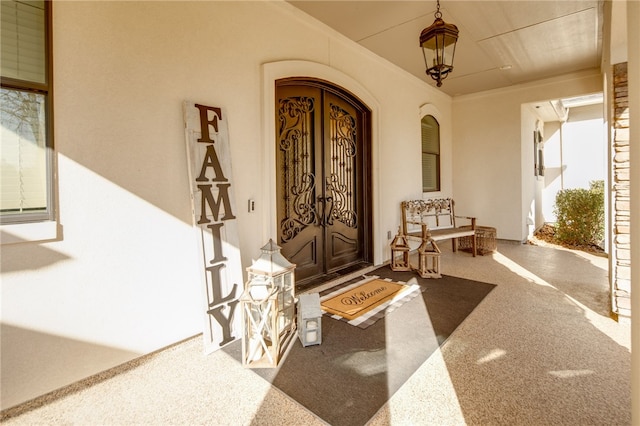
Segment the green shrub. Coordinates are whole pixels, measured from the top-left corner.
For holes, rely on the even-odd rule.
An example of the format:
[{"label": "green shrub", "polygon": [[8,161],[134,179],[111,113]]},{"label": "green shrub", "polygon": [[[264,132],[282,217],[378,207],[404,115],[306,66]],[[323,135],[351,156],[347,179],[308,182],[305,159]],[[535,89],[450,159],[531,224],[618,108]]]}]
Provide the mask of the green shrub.
[{"label": "green shrub", "polygon": [[572,189],[562,190],[557,193],[554,211],[557,219],[556,228],[556,238],[560,241],[568,244],[585,245],[599,245],[604,237],[604,181],[590,181],[590,189]]}]

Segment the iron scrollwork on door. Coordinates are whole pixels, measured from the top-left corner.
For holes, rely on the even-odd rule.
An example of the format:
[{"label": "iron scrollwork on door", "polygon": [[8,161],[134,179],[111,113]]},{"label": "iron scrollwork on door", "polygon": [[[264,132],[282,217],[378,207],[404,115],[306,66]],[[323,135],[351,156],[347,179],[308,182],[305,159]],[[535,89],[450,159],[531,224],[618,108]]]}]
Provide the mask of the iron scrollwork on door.
[{"label": "iron scrollwork on door", "polygon": [[284,196],[284,215],[280,225],[280,237],[283,242],[289,242],[304,229],[310,225],[330,226],[336,220],[351,228],[358,228],[358,219],[356,209],[356,119],[346,111],[338,106],[331,104],[329,113],[330,125],[330,169],[325,181],[324,196],[316,195],[317,191],[313,139],[313,115],[315,111],[314,99],[310,97],[291,97],[280,100],[278,113],[279,125],[279,155],[283,156],[281,163],[283,168],[281,185]]},{"label": "iron scrollwork on door", "polygon": [[358,228],[358,219],[356,209],[356,156],[357,152],[356,137],[357,131],[355,118],[346,111],[338,106],[330,104],[330,138],[331,144],[330,157],[330,174],[326,177],[325,190],[328,195],[326,199],[331,200],[329,212],[324,214],[324,223],[330,225],[336,220],[351,228]]},{"label": "iron scrollwork on door", "polygon": [[319,224],[320,218],[318,214],[315,197],[316,187],[316,177],[314,167],[314,156],[312,135],[313,127],[314,99],[309,97],[293,97],[280,100],[278,113],[279,125],[279,155],[284,156],[283,165],[283,181],[281,182],[284,196],[284,216],[280,225],[281,238],[283,242],[290,241],[307,226],[314,224]]}]

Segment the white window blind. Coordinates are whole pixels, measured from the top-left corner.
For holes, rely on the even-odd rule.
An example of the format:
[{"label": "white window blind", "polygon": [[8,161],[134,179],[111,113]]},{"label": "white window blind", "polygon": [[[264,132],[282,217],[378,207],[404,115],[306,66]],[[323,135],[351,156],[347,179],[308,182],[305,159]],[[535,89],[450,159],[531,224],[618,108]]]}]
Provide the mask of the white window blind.
[{"label": "white window blind", "polygon": [[45,14],[45,8],[44,1],[19,1],[1,0],[1,70],[2,76],[16,79],[41,83],[46,83]]},{"label": "white window blind", "polygon": [[437,161],[437,157],[431,154],[422,154],[423,183],[423,192],[434,191],[438,190]]},{"label": "white window blind", "polygon": [[436,123],[425,123],[423,120],[422,127],[422,151],[435,154],[439,153],[439,138],[438,136],[439,130]]},{"label": "white window blind", "polygon": [[1,169],[1,183],[0,210],[2,214],[31,213],[39,211],[45,211],[47,206],[47,166],[46,149],[45,100],[43,95],[15,90],[7,90],[3,88],[0,92],[0,101],[2,105],[0,109],[1,138],[0,151],[2,165]]}]

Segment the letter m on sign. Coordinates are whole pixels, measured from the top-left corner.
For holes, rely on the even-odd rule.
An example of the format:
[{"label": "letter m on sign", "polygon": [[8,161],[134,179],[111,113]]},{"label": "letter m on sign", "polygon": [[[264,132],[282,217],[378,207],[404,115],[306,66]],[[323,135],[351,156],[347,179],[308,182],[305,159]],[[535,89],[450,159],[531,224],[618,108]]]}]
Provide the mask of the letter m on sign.
[{"label": "letter m on sign", "polygon": [[242,336],[242,322],[238,302],[244,285],[239,247],[238,228],[235,212],[234,188],[232,178],[229,134],[226,118],[226,112],[223,108],[185,101],[183,105],[183,112],[185,124],[185,133],[194,235],[194,245],[200,272],[201,285],[203,295],[202,312],[204,319],[204,328],[203,332],[205,352],[210,353]]}]

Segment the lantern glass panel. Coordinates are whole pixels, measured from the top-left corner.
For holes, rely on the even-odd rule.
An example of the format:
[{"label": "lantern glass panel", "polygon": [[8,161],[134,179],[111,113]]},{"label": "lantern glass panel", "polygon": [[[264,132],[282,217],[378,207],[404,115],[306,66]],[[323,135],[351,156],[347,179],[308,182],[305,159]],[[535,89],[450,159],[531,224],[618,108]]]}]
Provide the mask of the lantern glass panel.
[{"label": "lantern glass panel", "polygon": [[441,65],[445,65],[452,66],[454,54],[455,51],[456,39],[447,34],[438,34],[432,39],[423,45],[423,50],[425,57],[425,63],[429,68]]},{"label": "lantern glass panel", "polygon": [[313,329],[309,328],[307,328],[306,336],[306,342],[310,344],[315,343],[317,342],[318,338],[318,333],[317,328],[314,327]]},{"label": "lantern glass panel", "polygon": [[288,333],[291,327],[294,314],[294,301],[292,292],[291,279],[290,273],[284,273],[273,278],[279,290],[277,295],[278,299],[278,327],[281,334]]},{"label": "lantern glass panel", "polygon": [[283,278],[284,282],[284,288],[285,292],[291,292],[292,286],[292,275],[290,272],[286,272],[288,273],[285,273]]}]

